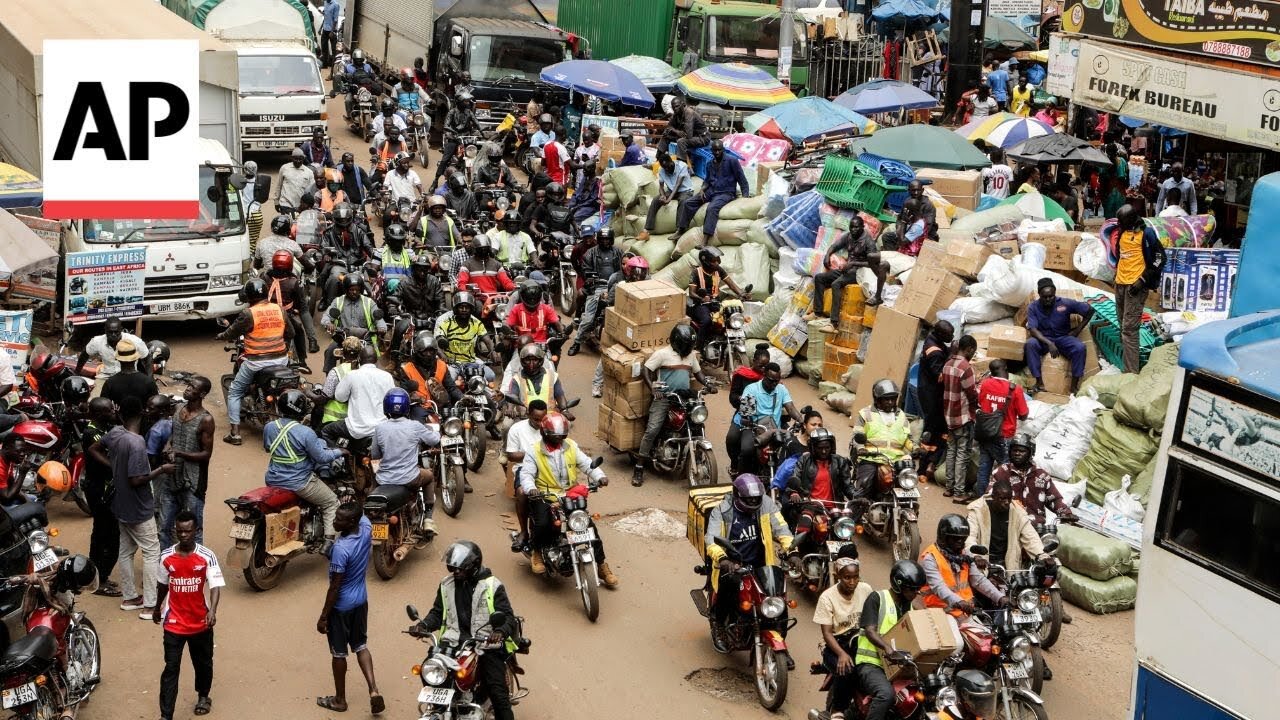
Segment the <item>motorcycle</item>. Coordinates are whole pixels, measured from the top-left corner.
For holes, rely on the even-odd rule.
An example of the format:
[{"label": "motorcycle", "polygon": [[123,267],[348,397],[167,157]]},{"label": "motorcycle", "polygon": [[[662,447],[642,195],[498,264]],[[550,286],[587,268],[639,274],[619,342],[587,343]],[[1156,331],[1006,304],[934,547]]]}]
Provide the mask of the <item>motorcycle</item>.
[{"label": "motorcycle", "polygon": [[[489,393],[490,389],[483,375],[483,368],[470,364],[461,369],[464,386],[464,397],[455,405],[455,409],[463,420],[463,447],[467,468],[472,472],[479,472],[485,460],[489,438],[498,439],[499,435],[496,425],[498,415]],[[482,427],[486,429],[488,433],[480,431]]]},{"label": "motorcycle", "polygon": [[[536,493],[526,496],[531,500],[543,500],[549,503],[555,526],[560,530],[557,542],[542,550],[546,570],[545,577],[573,577],[580,594],[586,616],[592,623],[598,619],[600,608],[598,597],[599,582],[594,550],[597,534],[587,509],[587,499],[590,492],[597,492],[603,483],[589,482],[577,485],[561,495],[558,500],[548,494]],[[520,533],[512,531],[513,550],[530,557],[533,548],[527,543],[522,546],[514,545]],[[603,457],[596,457],[591,464],[592,471],[603,464]]]},{"label": "motorcycle", "polygon": [[431,120],[425,109],[420,109],[412,113],[409,119],[406,137],[411,153],[417,156],[423,168],[429,168],[428,151]]},{"label": "motorcycle", "polygon": [[[712,301],[711,324],[702,353],[705,364],[723,369],[727,375],[731,376],[738,366],[749,365],[746,349],[745,327],[749,321],[745,314],[742,299],[735,297]],[[749,295],[754,286],[748,284],[743,290],[743,295]]]},{"label": "motorcycle", "polygon": [[420,466],[429,469],[435,474],[442,509],[451,517],[457,517],[462,507],[468,482],[466,476],[466,437],[467,427],[470,423],[463,411],[459,407],[445,408],[439,415],[439,428],[441,443],[439,447],[425,449],[420,452]]},{"label": "motorcycle", "polygon": [[664,393],[669,402],[667,418],[655,442],[650,464],[658,472],[674,475],[683,475],[691,488],[714,485],[718,480],[718,472],[713,443],[705,436],[705,424],[709,415],[704,399],[705,390],[669,391],[660,383],[655,386],[655,391]]},{"label": "motorcycle", "polygon": [[371,141],[374,135],[372,122],[376,112],[374,94],[366,87],[361,86],[356,91],[352,115],[350,119],[349,127],[352,132],[362,137],[365,142]]},{"label": "motorcycle", "polygon": [[766,487],[771,486],[772,480],[783,460],[782,453],[785,444],[785,434],[789,432],[794,434],[798,431],[798,427],[789,431],[776,425],[771,417],[756,418],[756,402],[751,397],[744,397],[740,402],[738,415],[741,419],[742,432],[751,432],[755,435],[757,452],[754,468],[738,468],[738,472],[753,472],[766,482]]},{"label": "motorcycle", "polygon": [[552,257],[556,264],[557,271],[552,274],[552,281],[558,291],[560,309],[567,315],[576,315],[579,302],[578,272],[572,260],[576,239],[572,234],[553,230],[550,234],[552,248]]},{"label": "motorcycle", "polygon": [[876,539],[890,543],[894,561],[919,558],[921,543],[918,525],[920,502],[917,473],[914,460],[908,457],[890,465],[880,453],[865,450],[866,435],[860,432],[855,434],[849,451],[858,464],[869,462],[877,465],[878,471],[870,488],[864,488],[865,494],[860,501],[862,507],[858,519],[860,527]]},{"label": "motorcycle", "polygon": [[[301,376],[296,368],[286,365],[278,365],[256,370],[252,378],[249,389],[241,401],[241,419],[244,424],[260,428],[279,417],[275,404],[276,398],[286,390],[300,388]],[[225,399],[229,397],[232,385],[244,360],[245,342],[242,336],[237,338],[233,344],[224,345],[224,350],[231,353],[232,372],[221,376],[220,383]],[[227,323],[224,318],[219,324]]]},{"label": "motorcycle", "polygon": [[529,145],[529,138],[527,128],[528,116],[522,115],[518,117],[513,113],[509,112],[495,129],[494,133],[491,137],[491,142],[501,144],[504,155],[512,155],[518,167],[525,168],[530,150]]},{"label": "motorcycle", "polygon": [[[756,693],[760,704],[769,711],[775,711],[785,702],[788,686],[788,649],[782,633],[797,624],[795,619],[784,620],[789,603],[786,596],[786,574],[779,566],[750,567],[742,564],[735,572],[740,579],[739,598],[731,614],[722,625],[716,619],[714,610],[715,600],[711,587],[712,568],[709,559],[694,568],[694,572],[707,577],[705,586],[689,591],[695,606],[701,615],[709,620],[713,639],[718,636],[724,639],[723,647],[716,647],[717,652],[749,651]],[[740,563],[741,557],[727,539],[716,536],[715,543],[725,551],[727,558]]]},{"label": "motorcycle", "polygon": [[495,226],[516,203],[516,195],[508,188],[496,185],[477,185],[473,190],[478,210],[476,222],[480,232],[486,233]]},{"label": "motorcycle", "polygon": [[[1058,584],[1058,575],[1059,565],[1037,562],[1032,564],[1030,581],[1019,587],[1040,588],[1040,613],[1043,623],[1039,631],[1042,649],[1048,650],[1056,643],[1060,636],[1064,613],[1060,588]],[[1058,519],[1053,519],[1044,524],[1037,524],[1037,530],[1041,535],[1042,544],[1046,553],[1054,556],[1061,543],[1057,534]],[[1063,522],[1076,522],[1072,519]]]},{"label": "motorcycle", "polygon": [[804,554],[788,568],[788,575],[791,580],[800,582],[812,592],[819,594],[836,583],[832,561],[843,547],[853,542],[857,532],[855,517],[856,509],[854,500],[830,501],[809,498],[806,503],[823,508],[821,513],[815,513],[813,527],[809,535],[795,545],[796,549],[805,548],[813,551]]},{"label": "motorcycle", "polygon": [[[412,549],[423,549],[435,538],[435,533],[425,528],[426,514],[426,499],[422,488],[413,488],[403,485],[376,485],[369,493],[364,504],[364,512],[372,524],[372,557],[374,568],[380,578],[387,580],[394,578],[399,570],[400,564]],[[447,495],[443,500],[447,512],[449,512],[449,499]],[[428,461],[420,453],[420,462],[426,468]],[[458,493],[457,509],[461,508],[461,493]],[[447,476],[441,476],[442,481],[447,481]]]},{"label": "motorcycle", "polygon": [[[1036,630],[1040,619],[1013,607],[987,610],[979,609],[960,624],[961,635],[964,640],[964,656],[963,667],[971,667],[990,673],[1002,691],[1006,688],[1026,691],[1038,695],[1044,683],[1044,660]],[[970,550],[978,549],[985,550],[984,546],[975,546]]]},{"label": "motorcycle", "polygon": [[[501,650],[504,642],[489,643],[487,629],[505,625],[509,619],[504,612],[497,610],[490,615],[489,623],[475,630],[472,637],[458,643],[431,642],[427,655],[420,664],[412,667],[412,673],[420,678],[423,686],[418,695],[418,712],[423,720],[466,720],[491,716],[487,698],[483,697],[477,669],[480,657],[487,652]],[[524,672],[513,653],[506,659],[506,680],[512,705],[527,696],[528,691],[520,685],[519,678]],[[433,636],[422,629],[416,607],[408,604],[406,612],[413,625],[403,633],[422,640],[430,640]],[[532,642],[523,637],[523,619],[517,617],[516,654],[528,654]]]},{"label": "motorcycle", "polygon": [[[273,589],[278,584],[288,562],[299,555],[323,553],[325,543],[325,529],[321,511],[286,488],[261,486],[224,501],[234,515],[229,536],[235,541],[227,557],[228,567],[242,569],[246,583],[256,591],[264,592]],[[355,500],[356,493],[348,458],[342,456],[319,474],[322,480],[334,490],[340,503]]]},{"label": "motorcycle", "polygon": [[47,461],[54,460],[63,464],[71,473],[71,487],[62,493],[63,502],[73,502],[87,516],[92,514],[82,484],[85,466],[85,451],[81,429],[74,420],[67,417],[65,406],[59,402],[55,407],[43,402],[33,408],[26,403],[27,397],[16,408],[29,416],[47,418],[21,421],[9,431],[24,441],[26,452],[14,477],[20,479],[24,493],[35,496],[41,504],[47,504],[53,492],[38,476],[39,468]]},{"label": "motorcycle", "polygon": [[[943,661],[936,670],[921,677],[919,666],[908,656],[903,664],[908,670],[895,676],[891,683],[893,690],[893,703],[890,708],[890,717],[894,720],[928,720],[934,716],[934,711],[939,711],[955,704],[956,698],[952,680],[958,658],[954,656]],[[814,661],[810,667],[810,674],[825,676],[819,690],[827,694],[826,713],[810,709],[807,720],[829,720],[832,712],[842,712],[846,709],[832,707],[830,690],[837,677],[820,661]],[[855,688],[853,706],[857,712],[856,716],[845,715],[847,720],[861,720],[867,716],[872,697]]]}]

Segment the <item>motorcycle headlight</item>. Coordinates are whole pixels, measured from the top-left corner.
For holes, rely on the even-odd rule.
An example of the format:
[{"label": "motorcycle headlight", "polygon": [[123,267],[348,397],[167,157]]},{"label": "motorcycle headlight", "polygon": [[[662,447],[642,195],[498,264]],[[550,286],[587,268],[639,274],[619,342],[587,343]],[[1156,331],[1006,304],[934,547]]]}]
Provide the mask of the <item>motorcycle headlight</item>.
[{"label": "motorcycle headlight", "polygon": [[366,88],[360,87],[357,92],[357,97],[360,102],[370,102],[372,97],[370,91]]},{"label": "motorcycle headlight", "polygon": [[1032,613],[1038,611],[1040,604],[1039,593],[1033,589],[1024,589],[1017,595],[1017,606],[1019,610],[1025,613]]},{"label": "motorcycle headlight", "polygon": [[1013,640],[1009,648],[1009,655],[1011,660],[1015,662],[1020,663],[1027,659],[1031,650],[1031,642],[1025,635],[1021,635]]},{"label": "motorcycle headlight", "polygon": [[473,159],[478,155],[478,150],[477,146],[473,145],[468,145],[465,150],[465,156],[469,159]]},{"label": "motorcycle headlight", "polygon": [[421,677],[428,685],[435,686],[443,685],[447,680],[449,676],[449,671],[443,664],[436,660],[431,660],[421,666]]},{"label": "motorcycle headlight", "polygon": [[42,530],[34,530],[28,536],[28,541],[31,554],[35,555],[43,552],[49,548],[50,544],[50,539],[47,533]]},{"label": "motorcycle headlight", "polygon": [[569,528],[574,532],[582,532],[588,529],[590,525],[590,518],[586,512],[579,510],[575,510],[569,515],[568,520]]},{"label": "motorcycle headlight", "polygon": [[898,487],[905,490],[910,490],[916,488],[918,482],[916,472],[909,470],[899,473],[897,480]]},{"label": "motorcycle headlight", "polygon": [[692,409],[689,415],[690,420],[694,423],[700,425],[705,424],[709,416],[709,413],[705,405],[699,404]]},{"label": "motorcycle headlight", "polygon": [[953,685],[948,685],[939,690],[935,700],[935,709],[939,711],[943,711],[958,704],[958,695],[957,691]]},{"label": "motorcycle headlight", "polygon": [[851,541],[856,533],[856,523],[852,518],[844,517],[836,521],[833,527],[832,532],[837,539],[845,541]]},{"label": "motorcycle headlight", "polygon": [[786,604],[783,598],[779,597],[769,597],[764,600],[761,606],[761,611],[764,616],[771,619],[779,617],[783,614],[786,608]]},{"label": "motorcycle headlight", "polygon": [[510,208],[510,200],[505,196],[497,198],[496,203],[499,210],[505,211]]},{"label": "motorcycle headlight", "polygon": [[739,313],[734,313],[729,316],[728,325],[729,328],[737,330],[743,328],[745,323],[743,315]]},{"label": "motorcycle headlight", "polygon": [[449,437],[457,437],[461,435],[463,430],[463,421],[459,418],[453,417],[444,420],[441,427],[443,434]]},{"label": "motorcycle headlight", "polygon": [[420,126],[425,124],[425,118],[422,113],[418,113],[414,115],[414,124]]},{"label": "motorcycle headlight", "polygon": [[495,310],[495,315],[500,322],[504,321],[508,314],[508,307],[504,305],[498,306]]}]

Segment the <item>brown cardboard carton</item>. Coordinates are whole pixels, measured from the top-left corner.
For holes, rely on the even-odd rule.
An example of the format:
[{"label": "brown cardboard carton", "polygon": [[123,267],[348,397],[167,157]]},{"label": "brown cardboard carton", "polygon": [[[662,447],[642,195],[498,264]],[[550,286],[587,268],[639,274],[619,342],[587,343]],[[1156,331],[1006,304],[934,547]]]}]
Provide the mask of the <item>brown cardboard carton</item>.
[{"label": "brown cardboard carton", "polygon": [[624,283],[617,286],[614,308],[621,316],[638,324],[647,324],[668,321],[685,317],[685,292],[671,284],[658,280],[644,280],[646,281]]},{"label": "brown cardboard carton", "polygon": [[1028,334],[1025,328],[1014,325],[997,325],[991,329],[988,342],[986,356],[993,359],[998,358],[1015,361],[1023,361]]},{"label": "brown cardboard carton", "polygon": [[849,367],[829,362],[823,362],[822,367],[821,380],[827,382],[832,382],[839,383],[841,378]]},{"label": "brown cardboard carton", "polygon": [[642,367],[651,351],[645,352],[632,351],[620,344],[613,344],[606,348],[602,355],[603,369],[607,378],[611,378],[618,382],[629,382],[643,377]]},{"label": "brown cardboard carton", "polygon": [[875,324],[879,306],[877,305],[865,305],[861,324],[864,329],[873,328]]},{"label": "brown cardboard carton", "polygon": [[991,255],[991,251],[987,245],[972,242],[954,241],[946,245],[946,255],[944,259],[944,267],[948,270],[963,278],[976,279],[987,259]]},{"label": "brown cardboard carton", "polygon": [[1016,238],[1009,240],[1002,240],[986,243],[993,255],[997,255],[1007,260],[1011,260],[1020,255],[1020,243]]},{"label": "brown cardboard carton", "polygon": [[1086,349],[1085,368],[1083,378],[1089,378],[1098,373],[1101,369],[1096,346],[1092,336],[1091,328],[1083,331],[1079,337],[1084,344]]},{"label": "brown cardboard carton", "polygon": [[648,385],[645,381],[639,380],[623,383],[607,378],[605,383],[602,401],[602,405],[610,409],[624,419],[632,419],[647,418],[652,395]]},{"label": "brown cardboard carton", "polygon": [[295,506],[278,513],[271,513],[266,516],[266,549],[268,553],[277,554],[287,554],[302,544],[298,539],[300,535],[300,507]]},{"label": "brown cardboard carton", "polygon": [[[933,670],[935,666],[950,656],[961,646],[962,640],[957,622],[940,607],[909,611],[883,638],[890,649],[908,653],[920,667],[922,673]],[[887,675],[891,681],[896,675],[905,670],[905,666],[887,665]]]},{"label": "brown cardboard carton", "polygon": [[627,419],[606,407],[600,406],[598,410],[598,434],[605,442],[613,448],[620,451],[626,451],[638,449],[644,433],[645,423],[644,419]]},{"label": "brown cardboard carton", "polygon": [[839,321],[836,325],[837,332],[860,332],[863,325],[863,319],[866,312],[866,306],[861,297],[861,290],[860,285],[857,293],[859,301],[856,308],[850,305],[851,290],[855,285],[851,285],[846,288],[844,305]]},{"label": "brown cardboard carton", "polygon": [[944,268],[946,259],[947,252],[943,243],[932,241],[925,241],[922,244],[915,263],[914,268]]},{"label": "brown cardboard carton", "polygon": [[848,348],[835,345],[833,345],[826,349],[824,357],[824,362],[841,366],[841,373],[851,365],[857,363],[857,348]]},{"label": "brown cardboard carton", "polygon": [[842,331],[833,336],[829,342],[830,346],[856,351],[860,346],[860,339],[863,331],[860,324],[857,330],[848,332]]},{"label": "brown cardboard carton", "polygon": [[606,309],[604,331],[604,342],[620,344],[631,350],[638,350],[643,348],[654,349],[668,344],[670,332],[679,321],[678,319],[642,324],[623,317],[614,306]]},{"label": "brown cardboard carton", "polygon": [[1047,354],[1043,357],[1041,366],[1043,385],[1046,391],[1053,394],[1066,395],[1071,395],[1071,373],[1070,362],[1066,357],[1061,355],[1057,359]]},{"label": "brown cardboard carton", "polygon": [[757,166],[756,183],[755,187],[757,193],[762,192],[767,185],[769,175],[776,171],[780,170],[785,166],[785,162],[759,162]]},{"label": "brown cardboard carton", "polygon": [[936,313],[949,307],[954,300],[959,297],[965,282],[959,277],[941,268],[921,267],[917,266],[912,270],[906,285],[894,306],[897,311],[932,323],[936,322]]},{"label": "brown cardboard carton", "polygon": [[949,170],[922,168],[915,173],[918,179],[930,179],[932,187],[935,191],[956,206],[975,211],[979,203],[982,185],[981,173],[979,171]]},{"label": "brown cardboard carton", "polygon": [[915,350],[920,330],[920,320],[894,308],[882,307],[878,314],[876,327],[871,331],[865,358],[855,393],[853,408],[854,413],[872,403],[871,386],[880,379],[888,378],[902,387],[906,387],[906,378]]},{"label": "brown cardboard carton", "polygon": [[1028,233],[1027,242],[1034,243],[1039,243],[1045,246],[1047,252],[1043,269],[1058,271],[1074,271],[1074,252],[1081,238],[1081,233],[1073,231],[1062,231],[1064,232]]}]

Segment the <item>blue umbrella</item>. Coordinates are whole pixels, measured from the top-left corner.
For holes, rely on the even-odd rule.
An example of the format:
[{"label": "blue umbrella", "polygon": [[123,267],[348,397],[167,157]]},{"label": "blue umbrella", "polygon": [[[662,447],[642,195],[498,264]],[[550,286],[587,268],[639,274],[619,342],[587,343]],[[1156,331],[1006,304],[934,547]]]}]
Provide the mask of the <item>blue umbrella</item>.
[{"label": "blue umbrella", "polygon": [[913,85],[895,80],[876,79],[851,88],[835,98],[834,103],[865,115],[909,109],[933,108],[939,104],[937,98]]},{"label": "blue umbrella", "polygon": [[609,60],[610,63],[620,66],[637,76],[646,87],[655,92],[670,92],[681,77],[679,72],[661,59],[633,54]]},{"label": "blue umbrella", "polygon": [[872,16],[884,29],[916,24],[925,25],[947,19],[936,6],[931,6],[922,0],[887,0],[876,7],[872,12]]},{"label": "blue umbrella", "polygon": [[644,108],[651,108],[656,102],[651,92],[635,74],[616,64],[597,60],[570,60],[546,67],[540,72],[540,79],[544,82],[606,100]]},{"label": "blue umbrella", "polygon": [[872,133],[876,124],[858,113],[822,98],[811,96],[778,104],[745,118],[744,126],[747,130],[763,137],[786,139],[796,144],[824,137],[846,137]]}]

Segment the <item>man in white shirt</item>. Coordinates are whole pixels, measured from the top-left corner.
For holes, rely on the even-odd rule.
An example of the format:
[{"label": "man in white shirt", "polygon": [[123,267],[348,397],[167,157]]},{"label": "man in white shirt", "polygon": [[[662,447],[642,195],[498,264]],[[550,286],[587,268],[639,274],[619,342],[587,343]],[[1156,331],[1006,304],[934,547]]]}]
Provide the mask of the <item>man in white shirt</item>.
[{"label": "man in white shirt", "polygon": [[98,397],[105,381],[119,372],[121,367],[116,358],[116,346],[122,339],[131,342],[138,351],[138,370],[149,374],[151,370],[151,363],[142,361],[149,357],[149,349],[144,341],[135,335],[122,331],[122,321],[117,317],[108,317],[104,323],[104,334],[96,336],[89,341],[79,356],[76,367],[76,375],[80,373],[90,358],[100,359],[101,365],[96,375],[93,397]]},{"label": "man in white shirt", "polygon": [[362,348],[360,358],[361,365],[342,378],[335,391],[335,400],[347,403],[347,415],[345,419],[332,422],[323,427],[322,436],[332,446],[340,438],[359,440],[370,438],[378,424],[386,420],[383,403],[386,393],[396,386],[392,375],[376,365],[377,358],[373,346],[366,343]]},{"label": "man in white shirt", "polygon": [[1170,169],[1172,176],[1161,183],[1155,209],[1159,213],[1164,210],[1168,203],[1168,191],[1174,187],[1179,189],[1183,206],[1187,213],[1193,215],[1197,214],[1197,203],[1195,186],[1192,180],[1184,175],[1184,167],[1182,163],[1174,163]]},{"label": "man in white shirt", "polygon": [[998,199],[1004,199],[1008,197],[1014,176],[1012,169],[1004,162],[1004,150],[995,147],[989,154],[992,165],[982,170],[982,176],[984,184],[984,193]]},{"label": "man in white shirt", "polygon": [[547,403],[539,398],[530,402],[527,408],[527,418],[512,425],[507,434],[505,449],[505,458],[507,465],[512,471],[517,514],[519,526],[519,534],[513,541],[513,550],[520,551],[528,539],[527,516],[527,501],[521,488],[521,465],[527,453],[531,453],[541,440],[541,425],[548,411]]},{"label": "man in white shirt", "polygon": [[411,159],[406,152],[396,155],[395,169],[386,175],[386,182],[391,194],[392,203],[397,203],[402,197],[413,201],[422,195],[422,182],[418,175],[410,169]]},{"label": "man in white shirt", "polygon": [[1182,190],[1178,187],[1171,187],[1163,191],[1165,205],[1163,209],[1159,211],[1158,216],[1162,218],[1171,217],[1184,217],[1189,214],[1182,206]]},{"label": "man in white shirt", "polygon": [[290,162],[282,166],[278,174],[280,180],[277,201],[277,212],[288,213],[298,208],[301,198],[314,183],[314,173],[313,168],[305,163],[305,155],[299,147],[292,150]]}]

